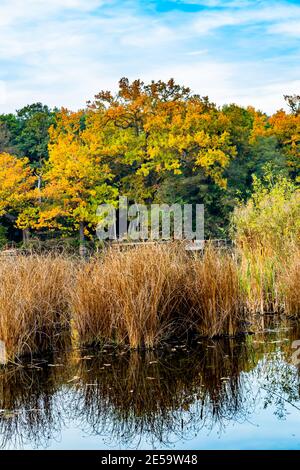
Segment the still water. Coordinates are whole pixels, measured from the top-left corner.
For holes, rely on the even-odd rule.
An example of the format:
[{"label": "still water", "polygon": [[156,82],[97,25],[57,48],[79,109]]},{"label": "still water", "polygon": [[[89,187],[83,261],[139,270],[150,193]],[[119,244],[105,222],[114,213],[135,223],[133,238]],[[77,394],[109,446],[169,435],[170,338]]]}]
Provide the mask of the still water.
[{"label": "still water", "polygon": [[300,368],[293,363],[293,341],[300,339],[300,325],[272,323],[266,326],[257,334],[234,340],[230,339],[198,341],[193,347],[178,343],[163,350],[145,353],[129,353],[105,349],[101,352],[75,350],[0,369],[0,445],[2,449],[224,449],[300,449]]}]

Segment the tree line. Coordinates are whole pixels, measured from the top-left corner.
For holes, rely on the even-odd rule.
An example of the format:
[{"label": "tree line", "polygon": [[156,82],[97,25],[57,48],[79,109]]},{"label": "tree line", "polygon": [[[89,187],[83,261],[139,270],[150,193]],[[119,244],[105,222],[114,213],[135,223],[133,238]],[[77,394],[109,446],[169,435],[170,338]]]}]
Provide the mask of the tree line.
[{"label": "tree line", "polygon": [[131,81],[121,78],[117,94],[102,90],[84,109],[75,112],[65,109],[52,109],[40,103],[29,105],[13,114],[0,114],[0,244],[8,230],[11,237],[15,237],[15,229],[22,231],[25,241],[31,232],[38,234],[51,232],[65,236],[79,232],[82,240],[86,237],[93,239],[97,222],[96,209],[99,204],[116,202],[119,195],[126,195],[130,201],[145,203],[203,203],[205,207],[206,237],[222,238],[228,236],[230,219],[233,209],[250,198],[253,190],[253,177],[263,179],[264,175],[282,175],[296,185],[300,184],[300,96],[284,96],[290,111],[279,110],[270,116],[252,107],[245,108],[234,104],[219,107],[208,98],[193,94],[190,89],[176,84],[173,79],[146,84],[139,80]]}]

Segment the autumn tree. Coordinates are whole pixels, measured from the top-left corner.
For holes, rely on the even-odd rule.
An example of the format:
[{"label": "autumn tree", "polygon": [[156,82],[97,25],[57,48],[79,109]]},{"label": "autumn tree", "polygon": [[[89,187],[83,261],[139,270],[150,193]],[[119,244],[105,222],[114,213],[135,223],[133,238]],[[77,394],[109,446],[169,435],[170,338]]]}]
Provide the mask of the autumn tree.
[{"label": "autumn tree", "polygon": [[31,199],[33,198],[33,194],[36,178],[33,174],[27,158],[18,158],[7,153],[2,153],[0,156],[0,217],[4,215],[10,214],[13,218],[17,227],[23,230],[24,240],[26,242],[29,225],[23,216],[27,209]]},{"label": "autumn tree", "polygon": [[[74,112],[52,110],[39,102],[26,106],[15,113],[0,115],[0,153],[4,161],[15,162],[9,167],[1,167],[4,187],[11,183],[11,193],[7,199],[1,187],[1,203],[6,216],[13,217],[19,228],[58,230],[62,232],[79,231],[82,245],[86,234],[92,235],[97,222],[96,211],[98,204],[115,201],[118,193],[128,196],[131,202],[158,203],[204,203],[206,211],[206,236],[227,237],[230,215],[238,201],[246,201],[253,192],[252,177],[262,178],[266,168],[275,176],[288,176],[295,182],[300,181],[300,120],[298,95],[284,96],[291,112],[280,110],[270,116],[251,107],[246,108],[233,104],[219,108],[206,97],[193,94],[189,88],[176,84],[174,80],[145,83],[139,80],[132,81],[122,78],[116,94],[106,91],[100,92],[84,111]],[[28,193],[21,202],[21,185],[14,181],[23,169]]]},{"label": "autumn tree", "polygon": [[299,95],[293,94],[295,95],[285,95],[284,98],[288,105],[290,109],[293,114],[298,115],[300,112],[300,95]]},{"label": "autumn tree", "polygon": [[10,153],[15,155],[19,155],[19,151],[16,143],[16,139],[18,132],[18,123],[17,119],[15,115],[11,113],[7,114],[0,114],[0,152],[5,153]]},{"label": "autumn tree", "polygon": [[290,176],[296,181],[300,182],[300,113],[294,113],[287,114],[284,110],[280,110],[270,117],[269,121],[270,125],[269,134],[275,136],[278,141],[279,147],[286,157],[287,165],[289,169]]},{"label": "autumn tree", "polygon": [[230,134],[232,143],[236,148],[236,158],[231,160],[229,167],[225,170],[225,174],[228,184],[227,191],[234,205],[236,202],[235,197],[244,200],[251,195],[252,189],[253,174],[260,178],[264,175],[266,165],[273,168],[274,173],[282,173],[286,167],[286,158],[279,144],[277,137],[270,132],[269,118],[265,113],[258,111],[251,107],[245,108],[232,104],[223,107],[223,111],[228,119],[226,127]]},{"label": "autumn tree", "polygon": [[79,231],[81,248],[84,246],[85,236],[90,230],[94,229],[98,221],[96,213],[98,204],[107,203],[115,199],[117,191],[111,184],[112,174],[109,166],[102,161],[102,156],[93,147],[90,141],[90,130],[85,128],[85,115],[83,111],[73,113],[63,109],[57,116],[55,125],[50,128],[49,161],[45,163],[44,185],[42,192],[42,204],[35,227],[40,228],[45,227],[50,228],[57,227],[63,230],[65,226],[71,226],[71,228]]},{"label": "autumn tree", "polygon": [[155,193],[163,178],[173,175],[181,175],[187,166],[193,171],[202,171],[219,185],[225,186],[226,182],[223,176],[223,171],[235,153],[235,148],[231,144],[230,136],[226,129],[224,117],[208,99],[191,94],[190,89],[178,85],[171,79],[166,83],[159,81],[146,85],[138,79],[131,83],[124,77],[119,83],[119,90],[116,96],[103,91],[96,96],[94,102],[88,105],[93,110],[92,119],[94,127],[102,130],[98,134],[101,142],[103,135],[103,128],[106,127],[110,130],[106,144],[115,165],[118,169],[116,173],[121,175],[120,186],[131,198],[151,202],[155,197]]}]

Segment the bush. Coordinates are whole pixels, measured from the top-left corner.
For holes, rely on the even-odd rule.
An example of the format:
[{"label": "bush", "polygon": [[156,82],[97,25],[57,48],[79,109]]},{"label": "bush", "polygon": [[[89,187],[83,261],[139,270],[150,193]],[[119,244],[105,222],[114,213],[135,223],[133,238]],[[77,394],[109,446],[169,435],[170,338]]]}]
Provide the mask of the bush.
[{"label": "bush", "polygon": [[0,249],[2,249],[6,244],[8,240],[7,237],[7,230],[5,226],[0,225]]},{"label": "bush", "polygon": [[271,253],[282,254],[286,247],[300,243],[300,189],[289,180],[283,177],[277,177],[274,182],[272,175],[267,175],[262,181],[255,177],[253,187],[254,191],[251,197],[246,204],[239,207],[234,211],[233,218],[234,237],[238,245],[243,251],[254,250],[258,249],[266,253]]},{"label": "bush", "polygon": [[233,214],[232,225],[233,234],[240,259],[240,270],[241,282],[247,298],[247,306],[250,311],[263,313],[268,312],[278,313],[283,311],[285,303],[280,294],[282,287],[281,283],[282,273],[293,259],[300,245],[300,188],[284,177],[279,176],[275,179],[270,172],[261,180],[254,178],[253,193],[247,203],[237,208]]}]

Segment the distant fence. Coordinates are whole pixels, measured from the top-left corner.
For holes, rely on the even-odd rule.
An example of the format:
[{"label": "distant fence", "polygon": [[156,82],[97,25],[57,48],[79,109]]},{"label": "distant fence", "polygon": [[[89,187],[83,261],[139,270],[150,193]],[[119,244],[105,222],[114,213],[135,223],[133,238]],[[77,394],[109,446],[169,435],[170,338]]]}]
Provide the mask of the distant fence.
[{"label": "distant fence", "polygon": [[[188,241],[190,240],[179,241],[178,243],[184,245],[186,251],[196,252],[200,252],[204,251],[207,246],[211,246],[218,250],[231,250],[233,247],[233,242],[228,239],[212,239],[208,240],[202,240]],[[132,248],[153,245],[160,245],[174,243],[174,242],[169,240],[155,241],[137,241],[135,242],[123,240],[116,240],[109,245],[114,249],[124,251]]]},{"label": "distant fence", "polygon": [[15,242],[9,242],[5,244],[5,246],[0,251],[0,255],[1,257],[5,256],[14,256],[18,254],[18,251],[17,246]]},{"label": "distant fence", "polygon": [[[115,240],[105,245],[117,251],[124,251],[139,247],[153,245],[153,246],[169,244],[173,243],[184,246],[185,250],[189,252],[204,252],[207,246],[211,246],[218,250],[232,251],[234,244],[230,239],[210,239],[208,240],[201,240],[189,241],[191,240],[175,241],[166,240],[154,241],[149,240],[141,241],[137,241]],[[5,245],[5,246],[0,252],[0,257],[11,257],[23,254],[29,254],[35,252],[34,248],[31,250],[27,250],[23,248],[18,248],[14,242],[12,242]],[[94,250],[90,250],[90,254],[92,254]]]}]

